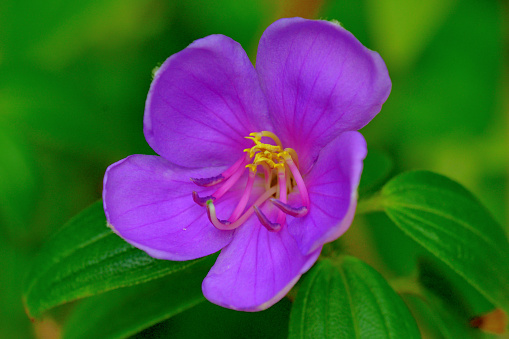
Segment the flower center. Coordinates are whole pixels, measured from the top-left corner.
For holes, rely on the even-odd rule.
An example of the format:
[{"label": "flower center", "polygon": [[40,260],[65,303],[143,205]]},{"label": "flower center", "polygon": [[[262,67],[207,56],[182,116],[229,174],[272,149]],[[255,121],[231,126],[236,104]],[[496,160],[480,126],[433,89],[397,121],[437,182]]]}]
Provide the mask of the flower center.
[{"label": "flower center", "polygon": [[[232,230],[243,224],[254,212],[262,225],[270,231],[277,232],[284,226],[287,214],[296,217],[302,217],[307,214],[310,204],[308,193],[298,167],[298,160],[297,153],[292,148],[283,148],[281,141],[274,133],[266,131],[252,133],[246,138],[252,140],[254,145],[250,148],[244,150],[244,155],[228,169],[217,176],[209,178],[190,178],[196,185],[206,187],[218,185],[222,183],[212,195],[201,197],[194,190],[192,199],[198,204],[206,207],[210,221],[217,228],[223,230]],[[226,220],[221,220],[217,218],[214,202],[221,198],[239,179],[248,169],[248,178],[245,189],[230,217]],[[259,196],[251,206],[247,207],[254,183],[257,178],[264,180],[265,192]],[[276,220],[272,221],[259,209],[268,200],[279,209]],[[303,205],[299,207],[292,207],[287,202],[288,194],[295,191],[299,192]]]}]

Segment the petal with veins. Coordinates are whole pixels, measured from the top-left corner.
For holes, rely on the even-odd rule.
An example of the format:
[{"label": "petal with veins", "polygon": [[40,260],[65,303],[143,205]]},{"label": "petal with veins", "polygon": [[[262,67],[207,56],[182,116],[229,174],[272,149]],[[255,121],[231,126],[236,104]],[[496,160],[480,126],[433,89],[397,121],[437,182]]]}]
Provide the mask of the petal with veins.
[{"label": "petal with veins", "polygon": [[[230,242],[233,232],[217,230],[208,220],[205,209],[194,202],[191,192],[197,187],[190,180],[191,171],[180,168],[157,156],[133,155],[110,166],[107,170],[104,180],[103,201],[108,223],[116,233],[133,245],[145,251],[153,257],[177,261],[195,259],[218,251]],[[237,187],[223,197],[220,206],[228,206],[229,210],[234,207],[242,186]],[[222,168],[210,168],[198,171],[206,177],[221,172]]]},{"label": "petal with veins", "polygon": [[303,174],[309,170],[320,150],[342,132],[357,130],[366,125],[380,110],[391,90],[391,83],[385,63],[377,53],[366,48],[349,32],[340,26],[327,21],[294,18],[279,20],[269,26],[262,36],[259,44],[256,67],[268,104],[274,127],[283,144],[296,150],[301,160],[300,169]]},{"label": "petal with veins", "polygon": [[[296,243],[285,226],[278,232],[270,232],[262,226],[256,217],[252,216],[249,220],[236,230],[232,242],[222,250],[216,262],[203,282],[202,287],[204,295],[208,300],[221,306],[244,311],[259,311],[269,307],[284,297],[297,281],[301,275],[309,269],[319,256],[321,248],[308,255],[302,255]],[[269,219],[275,220],[278,210],[268,203],[261,208]]]},{"label": "petal with veins", "polygon": [[[327,242],[333,241],[343,234],[349,227],[353,219],[357,201],[357,189],[362,171],[364,158],[367,152],[365,140],[359,132],[345,132],[330,143],[321,151],[317,161],[308,175],[304,178],[309,194],[311,204],[307,215],[301,218],[288,217],[288,226],[290,234],[296,239],[303,254],[311,253]],[[293,192],[289,197],[289,205],[302,205],[299,194]]]},{"label": "petal with veins", "polygon": [[240,157],[239,151],[248,146],[251,142],[243,137],[254,131],[270,129],[265,99],[261,91],[257,74],[240,44],[223,35],[212,35],[194,42],[185,49],[169,57],[157,72],[150,88],[146,103],[144,119],[144,132],[148,143],[157,153],[173,163],[187,167],[202,167],[232,165]]}]

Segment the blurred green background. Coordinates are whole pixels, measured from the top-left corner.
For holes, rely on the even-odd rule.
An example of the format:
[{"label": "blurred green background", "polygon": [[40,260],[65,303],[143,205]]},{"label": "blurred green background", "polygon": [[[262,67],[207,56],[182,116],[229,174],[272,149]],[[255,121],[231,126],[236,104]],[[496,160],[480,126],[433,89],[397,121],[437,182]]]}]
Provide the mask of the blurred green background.
[{"label": "blurred green background", "polygon": [[[379,52],[386,62],[393,82],[392,92],[380,115],[363,131],[370,149],[385,152],[394,162],[392,174],[411,169],[429,169],[453,178],[475,193],[502,225],[507,225],[508,145],[507,137],[509,105],[508,84],[508,4],[502,1],[488,0],[399,0],[247,1],[227,0],[205,1],[136,0],[26,1],[2,0],[0,4],[0,291],[0,338],[56,338],[59,330],[59,323],[31,323],[24,313],[21,301],[21,284],[25,274],[42,243],[68,219],[101,196],[103,174],[108,165],[133,153],[153,153],[144,140],[142,122],[145,99],[151,80],[152,69],[196,39],[215,33],[224,34],[240,42],[254,62],[259,38],[266,27],[278,18],[297,16],[338,20],[368,47]],[[373,254],[373,249],[361,248],[356,251],[369,259]]]}]

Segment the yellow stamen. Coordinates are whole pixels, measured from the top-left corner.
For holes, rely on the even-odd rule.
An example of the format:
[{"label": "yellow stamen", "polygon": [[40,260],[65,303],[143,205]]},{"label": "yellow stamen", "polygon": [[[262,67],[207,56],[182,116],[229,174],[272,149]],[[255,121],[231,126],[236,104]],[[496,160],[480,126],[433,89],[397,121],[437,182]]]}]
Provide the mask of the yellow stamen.
[{"label": "yellow stamen", "polygon": [[[271,169],[280,168],[284,168],[285,164],[283,156],[284,151],[280,140],[273,132],[263,131],[252,133],[246,138],[253,141],[255,145],[249,149],[245,149],[244,152],[249,153],[250,158],[254,158],[252,164],[247,165],[245,166],[253,171],[255,171],[256,166],[261,165],[265,167],[270,172]],[[276,145],[264,143],[260,141],[263,136],[271,139],[276,143]]]},{"label": "yellow stamen", "polygon": [[280,148],[282,148],[282,144],[280,140],[274,133],[267,131],[262,131],[261,134],[263,136],[271,138]]},{"label": "yellow stamen", "polygon": [[285,148],[284,151],[288,153],[291,156],[297,167],[299,167],[299,163],[297,154],[295,150],[291,148]]},{"label": "yellow stamen", "polygon": [[[281,141],[274,133],[266,131],[251,133],[246,139],[253,141],[253,146],[244,150],[245,155],[232,167],[219,176],[226,181],[219,189],[210,196],[201,197],[193,191],[193,199],[200,205],[206,205],[209,219],[216,228],[223,230],[232,230],[243,224],[255,211],[261,223],[271,231],[278,231],[285,223],[287,214],[299,217],[306,215],[310,204],[308,193],[298,167],[298,159],[296,151],[290,148],[283,148]],[[249,169],[249,174],[245,190],[233,212],[228,220],[219,220],[216,215],[216,211],[213,201],[220,199],[240,178],[245,173],[243,166]],[[262,166],[265,188],[265,193],[260,196],[251,207],[246,208],[253,187],[257,178],[258,166]],[[279,209],[276,222],[272,222],[257,208],[269,198]],[[287,204],[288,196],[296,185],[303,200],[303,207],[295,208]],[[199,179],[198,183],[209,182],[204,179]]]},{"label": "yellow stamen", "polygon": [[249,164],[245,166],[247,167],[245,168],[248,168],[254,173],[258,172],[257,171],[257,165],[255,164]]}]

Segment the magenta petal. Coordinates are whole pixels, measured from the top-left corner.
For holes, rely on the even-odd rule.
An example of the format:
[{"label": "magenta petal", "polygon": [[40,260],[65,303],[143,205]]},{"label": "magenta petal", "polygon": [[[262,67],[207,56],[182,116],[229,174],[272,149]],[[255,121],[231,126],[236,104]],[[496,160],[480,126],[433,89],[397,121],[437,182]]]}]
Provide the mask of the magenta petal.
[{"label": "magenta petal", "polygon": [[[295,241],[284,226],[280,232],[270,232],[253,216],[243,225],[236,230],[234,238],[230,244],[222,250],[216,262],[204,280],[202,285],[203,293],[208,300],[221,306],[237,310],[248,311],[258,311],[266,309],[284,297],[298,280],[300,276],[310,268],[319,256],[321,248],[309,255],[302,255]],[[274,220],[278,211],[272,206],[270,211],[266,214],[268,218]]]},{"label": "magenta petal", "polygon": [[268,104],[274,127],[285,146],[295,148],[301,160],[301,169],[306,173],[321,148],[344,131],[358,130],[367,124],[380,110],[391,90],[391,82],[385,65],[378,53],[365,48],[354,36],[339,25],[326,21],[315,21],[298,18],[278,20],[266,29],[259,43],[256,67]]},{"label": "magenta petal", "polygon": [[[108,223],[117,234],[133,245],[145,251],[150,255],[157,258],[177,261],[195,259],[218,251],[230,242],[233,232],[217,230],[208,220],[206,213],[206,209],[198,205],[193,201],[192,192],[197,186],[190,181],[189,176],[196,173],[188,170],[184,171],[161,157],[144,155],[133,155],[110,166],[107,170],[104,178],[103,199],[104,207]],[[235,206],[235,191],[229,195],[224,195],[223,204]],[[200,170],[204,177],[220,173],[222,169],[213,169]]]},{"label": "magenta petal", "polygon": [[268,119],[266,103],[259,84],[257,73],[240,44],[225,36],[219,35],[212,35],[194,42],[185,49],[169,57],[156,73],[147,98],[144,120],[144,131],[147,142],[159,154],[175,164],[187,167],[201,167],[231,165],[241,156],[243,148],[249,147],[253,143],[245,138],[249,133],[272,129]]},{"label": "magenta petal", "polygon": [[[350,226],[354,216],[357,200],[357,190],[363,167],[363,161],[367,152],[365,140],[359,132],[345,132],[326,146],[321,152],[316,163],[309,174],[304,178],[311,203],[309,211],[305,217],[299,218],[288,217],[288,230],[296,240],[303,254],[311,253],[327,242],[333,241],[343,234]],[[289,201],[299,205],[298,194],[291,193]]]}]

